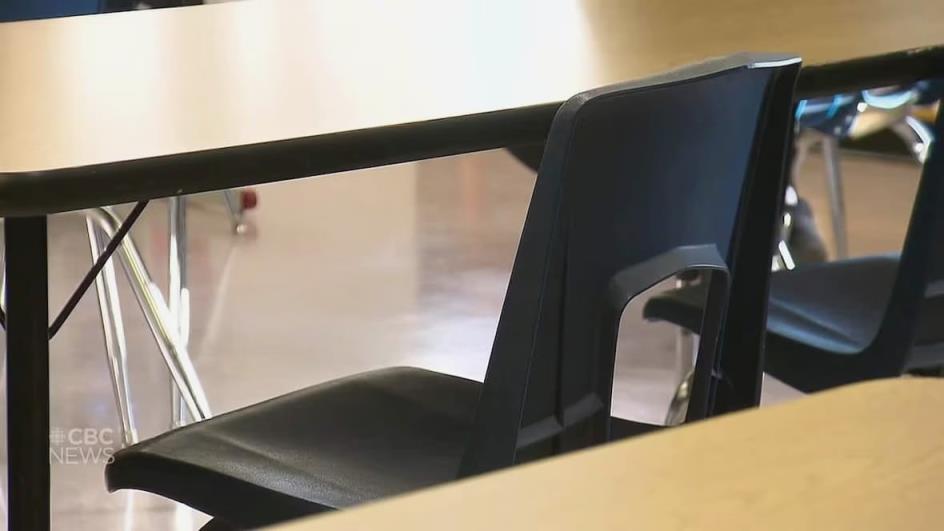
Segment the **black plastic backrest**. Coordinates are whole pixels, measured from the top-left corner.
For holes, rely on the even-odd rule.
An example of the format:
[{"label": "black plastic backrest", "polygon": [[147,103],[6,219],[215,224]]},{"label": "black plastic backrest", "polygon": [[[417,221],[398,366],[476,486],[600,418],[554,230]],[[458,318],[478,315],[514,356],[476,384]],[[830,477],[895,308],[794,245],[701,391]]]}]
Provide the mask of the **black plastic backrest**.
[{"label": "black plastic backrest", "polygon": [[875,358],[868,365],[876,368],[877,376],[902,373],[915,338],[921,304],[926,292],[931,291],[939,295],[944,281],[944,153],[940,139],[944,138],[944,113],[939,111],[934,128],[934,140],[923,168],[901,254],[895,283],[881,324],[874,340],[861,355]]},{"label": "black plastic backrest", "polygon": [[[698,360],[704,375],[716,371],[715,344],[737,343],[724,340],[733,312],[752,313],[753,358],[760,358],[776,214],[781,192],[785,147],[791,123],[792,90],[800,60],[782,56],[740,55],[697,65],[644,81],[611,86],[580,94],[563,103],[552,124],[500,318],[473,433],[459,474],[463,476],[507,466],[535,454],[543,455],[606,441],[618,321],[626,301],[663,279],[690,268],[715,269],[704,329],[716,331],[702,342]],[[731,277],[731,299],[742,299],[737,308],[728,308],[728,270],[735,274],[739,268],[755,274]],[[761,217],[752,234],[746,230],[757,214]]]}]

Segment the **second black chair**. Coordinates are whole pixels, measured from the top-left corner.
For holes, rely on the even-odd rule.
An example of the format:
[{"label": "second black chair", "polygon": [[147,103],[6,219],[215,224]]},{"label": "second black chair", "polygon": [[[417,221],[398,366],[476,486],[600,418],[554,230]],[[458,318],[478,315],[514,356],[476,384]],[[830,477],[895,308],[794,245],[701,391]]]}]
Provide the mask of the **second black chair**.
[{"label": "second black chair", "polygon": [[618,325],[627,301],[664,279],[688,269],[712,270],[709,303],[703,326],[693,418],[701,418],[738,400],[723,390],[736,388],[737,370],[724,371],[728,350],[739,350],[749,363],[742,373],[752,374],[763,333],[764,297],[767,286],[794,82],[800,61],[794,58],[744,55],[710,62],[655,78],[589,91],[566,101],[554,119],[513,268],[484,383],[414,368],[385,369],[325,383],[175,430],[118,452],[105,472],[109,489],[140,489],[170,497],[237,526],[257,526],[329,509],[336,509],[606,441],[611,437],[610,406]]},{"label": "second black chair", "polygon": [[[862,380],[897,376],[910,371],[939,371],[944,364],[944,242],[944,154],[937,139],[931,148],[923,170],[901,254],[864,257],[798,267],[794,270],[775,272],[771,281],[765,371],[801,391],[812,392]],[[691,286],[651,298],[643,312],[647,318],[669,321],[694,331],[700,321],[704,286]],[[939,113],[934,130],[935,139],[944,138],[944,113]]]}]

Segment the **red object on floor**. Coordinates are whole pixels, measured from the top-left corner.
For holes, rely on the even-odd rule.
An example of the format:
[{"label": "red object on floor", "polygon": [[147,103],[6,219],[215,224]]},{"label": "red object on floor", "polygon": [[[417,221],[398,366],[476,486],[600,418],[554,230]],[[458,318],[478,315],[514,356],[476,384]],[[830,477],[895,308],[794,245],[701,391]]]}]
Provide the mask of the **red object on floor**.
[{"label": "red object on floor", "polygon": [[241,206],[243,210],[248,210],[253,209],[257,206],[258,202],[258,197],[256,191],[253,189],[247,189],[243,190],[239,190]]}]

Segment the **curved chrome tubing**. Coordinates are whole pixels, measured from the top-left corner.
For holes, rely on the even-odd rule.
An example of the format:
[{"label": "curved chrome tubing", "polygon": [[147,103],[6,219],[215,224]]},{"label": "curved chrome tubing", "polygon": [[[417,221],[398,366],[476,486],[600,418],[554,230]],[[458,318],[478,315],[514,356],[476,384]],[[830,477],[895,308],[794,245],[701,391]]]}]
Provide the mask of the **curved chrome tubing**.
[{"label": "curved chrome tubing", "polygon": [[[679,365],[679,382],[675,396],[670,404],[664,425],[670,426],[679,424],[684,421],[687,411],[689,382],[693,377],[698,349],[698,335],[683,327],[677,327],[675,342],[676,357]],[[675,281],[675,288],[680,289],[691,286],[701,281],[701,274],[694,278],[683,276],[678,277]],[[677,398],[684,394],[682,402]]]},{"label": "curved chrome tubing", "polygon": [[[784,203],[784,210],[777,247],[772,262],[772,270],[791,270],[795,268],[796,264],[788,243],[794,222],[791,212],[798,204],[799,198],[793,185],[789,183],[786,188]],[[795,179],[798,167],[801,161],[801,155],[798,151],[798,155],[794,160],[793,178]]]},{"label": "curved chrome tubing", "polygon": [[933,141],[933,133],[929,127],[923,122],[912,116],[908,115],[901,121],[892,125],[891,130],[909,146],[910,150],[917,161],[922,164],[926,161],[929,147]]},{"label": "curved chrome tubing", "polygon": [[[153,281],[132,239],[126,237],[119,248],[118,258],[125,272],[126,276],[173,380],[179,390],[183,402],[191,418],[198,420],[208,418],[211,414],[206,396],[195,370],[185,344],[181,340],[181,335],[177,323],[162,296],[159,288]],[[110,206],[84,210],[85,215],[91,219],[106,236],[111,237],[122,221]]]},{"label": "curved chrome tubing", "polygon": [[[131,402],[127,372],[127,350],[114,265],[113,261],[109,260],[95,280],[95,284],[104,334],[106,355],[113,384],[113,388],[120,421],[120,432],[125,446],[134,444],[138,439]],[[106,241],[102,230],[94,223],[90,217],[85,217],[92,262],[97,260],[104,249]]]},{"label": "curved chrome tubing", "polygon": [[690,399],[690,393],[694,375],[694,367],[682,378],[670,403],[664,424],[667,426],[675,426],[683,423],[687,414],[688,407]]}]

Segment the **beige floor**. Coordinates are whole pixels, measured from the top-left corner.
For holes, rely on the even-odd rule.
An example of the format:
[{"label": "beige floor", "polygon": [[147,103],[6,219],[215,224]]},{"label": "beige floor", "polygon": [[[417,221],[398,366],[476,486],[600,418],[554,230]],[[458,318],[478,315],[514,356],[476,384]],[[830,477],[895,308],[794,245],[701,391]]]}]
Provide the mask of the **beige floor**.
[{"label": "beige floor", "polygon": [[[203,196],[191,209],[192,352],[215,412],[222,412],[328,379],[375,367],[410,364],[475,378],[482,378],[534,176],[501,150],[261,187],[259,208],[252,214],[253,230],[241,237],[231,236],[220,200]],[[52,345],[52,426],[65,431],[88,428],[99,434],[117,428],[94,295],[89,293]],[[56,464],[53,469],[53,523],[55,529],[194,529],[206,518],[148,494],[105,493],[100,464]],[[898,249],[919,170],[913,164],[849,156],[845,160],[852,251],[858,254]],[[632,303],[621,331],[614,399],[616,414],[652,421],[660,421],[672,391],[677,367],[671,325],[640,323],[638,303]],[[129,337],[132,389],[141,434],[148,437],[165,429],[168,418],[168,376],[129,291],[124,289],[124,311]],[[50,224],[52,306],[58,308],[87,267],[88,253],[81,216],[68,214],[54,217]],[[166,258],[165,205],[159,202],[151,206],[134,233],[156,278],[164,279]],[[811,157],[799,187],[821,213],[823,204],[821,160]],[[797,395],[781,384],[770,382],[764,389],[767,402]]]}]

